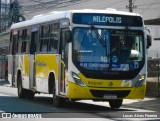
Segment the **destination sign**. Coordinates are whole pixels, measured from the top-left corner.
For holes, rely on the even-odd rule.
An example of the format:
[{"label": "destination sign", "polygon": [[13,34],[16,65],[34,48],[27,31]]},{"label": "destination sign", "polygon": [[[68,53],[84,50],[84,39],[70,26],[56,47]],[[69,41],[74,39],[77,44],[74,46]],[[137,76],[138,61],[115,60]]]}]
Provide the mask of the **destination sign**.
[{"label": "destination sign", "polygon": [[118,23],[120,23],[118,24],[122,23],[122,17],[113,17],[99,16],[93,16],[93,23],[96,23],[94,22],[99,23],[116,23],[114,24]]},{"label": "destination sign", "polygon": [[76,13],[74,14],[73,15],[73,23],[76,24],[98,25],[113,26],[132,26],[139,27],[143,26],[142,18],[139,16],[131,16],[110,14],[88,14],[80,13]]}]

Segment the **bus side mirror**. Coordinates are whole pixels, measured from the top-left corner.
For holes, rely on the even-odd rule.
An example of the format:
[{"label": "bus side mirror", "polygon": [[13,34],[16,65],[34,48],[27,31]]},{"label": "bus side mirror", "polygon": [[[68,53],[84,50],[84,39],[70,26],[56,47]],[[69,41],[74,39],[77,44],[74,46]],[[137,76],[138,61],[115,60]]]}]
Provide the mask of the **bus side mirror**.
[{"label": "bus side mirror", "polygon": [[147,35],[147,49],[149,49],[152,44],[152,39],[150,35]]},{"label": "bus side mirror", "polygon": [[68,41],[68,43],[72,41],[72,32],[70,30],[66,30],[65,33],[65,37],[67,43]]}]

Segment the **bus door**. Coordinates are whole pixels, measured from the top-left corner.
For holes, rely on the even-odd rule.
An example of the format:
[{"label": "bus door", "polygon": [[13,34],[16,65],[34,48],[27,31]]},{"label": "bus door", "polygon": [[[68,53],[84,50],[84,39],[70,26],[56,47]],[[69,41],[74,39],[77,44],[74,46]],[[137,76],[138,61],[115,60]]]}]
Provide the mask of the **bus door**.
[{"label": "bus door", "polygon": [[65,39],[65,31],[68,29],[62,29],[61,32],[62,32],[61,36],[62,34],[61,38],[61,42],[60,46],[62,46],[60,48],[61,52],[60,50],[61,58],[61,75],[60,78],[61,76],[60,83],[60,92],[65,94],[66,93],[66,89],[67,75],[66,75],[68,68],[68,44]]},{"label": "bus door", "polygon": [[8,56],[8,72],[9,80],[12,86],[16,86],[15,81],[15,73],[16,69],[15,60],[15,55],[17,51],[17,46],[18,32],[19,31],[15,30],[13,31],[12,31],[10,39],[10,54],[12,54]]},{"label": "bus door", "polygon": [[30,69],[29,73],[29,77],[30,89],[32,89],[36,87],[36,82],[35,73],[36,75],[35,69],[36,71],[35,66],[35,61],[36,47],[36,43],[38,39],[38,31],[34,31],[38,29],[34,28],[32,28],[31,38],[30,49],[30,56],[29,54],[30,58],[29,56],[30,61],[29,64],[30,62],[29,67],[30,65],[29,71]]}]

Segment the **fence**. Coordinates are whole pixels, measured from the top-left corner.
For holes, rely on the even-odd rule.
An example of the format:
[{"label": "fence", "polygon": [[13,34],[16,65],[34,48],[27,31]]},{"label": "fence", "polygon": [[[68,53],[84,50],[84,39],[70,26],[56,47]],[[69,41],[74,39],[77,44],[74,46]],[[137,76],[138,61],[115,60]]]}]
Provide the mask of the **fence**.
[{"label": "fence", "polygon": [[8,61],[7,56],[5,55],[0,55],[0,79],[1,81],[5,79],[5,75],[6,71],[7,71],[5,66],[7,65],[5,65]]},{"label": "fence", "polygon": [[147,86],[146,95],[151,96],[153,96],[160,97],[160,76],[159,78],[160,74],[160,58],[149,58],[148,61],[148,71]]}]

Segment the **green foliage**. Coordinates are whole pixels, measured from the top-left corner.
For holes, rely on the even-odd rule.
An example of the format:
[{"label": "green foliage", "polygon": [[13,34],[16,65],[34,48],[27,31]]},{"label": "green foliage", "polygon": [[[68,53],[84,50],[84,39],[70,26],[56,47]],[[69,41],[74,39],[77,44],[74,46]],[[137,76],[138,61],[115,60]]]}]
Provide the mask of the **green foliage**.
[{"label": "green foliage", "polygon": [[18,2],[17,0],[13,1],[10,5],[10,13],[11,21],[16,23],[22,21],[26,20],[25,19],[25,18],[22,13],[21,11],[21,7]]}]

